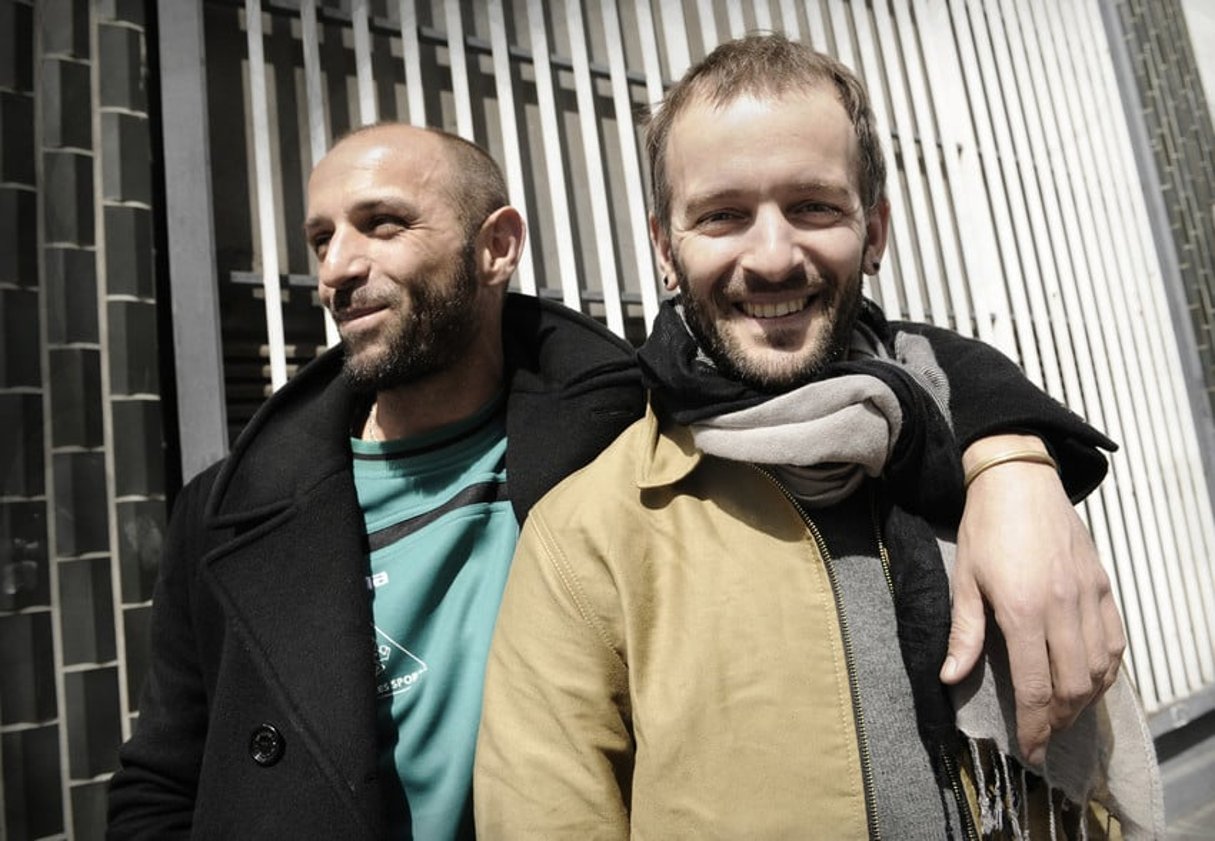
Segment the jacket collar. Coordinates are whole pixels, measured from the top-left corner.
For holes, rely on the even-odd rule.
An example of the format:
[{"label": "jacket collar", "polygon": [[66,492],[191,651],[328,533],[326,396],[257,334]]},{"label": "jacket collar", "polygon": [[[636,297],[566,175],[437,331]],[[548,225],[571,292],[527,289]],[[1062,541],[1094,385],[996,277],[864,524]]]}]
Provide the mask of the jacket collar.
[{"label": "jacket collar", "polygon": [[241,433],[220,470],[206,506],[205,515],[209,525],[223,527],[273,516],[333,473],[349,468],[350,456],[348,441],[351,421],[358,398],[340,374],[345,355],[340,345],[310,364],[265,403]]},{"label": "jacket collar", "polygon": [[646,414],[643,420],[646,448],[636,470],[635,481],[640,489],[650,489],[673,485],[688,476],[702,460],[703,455],[694,444],[690,428],[669,420],[665,422],[659,419],[650,402],[646,409]]}]

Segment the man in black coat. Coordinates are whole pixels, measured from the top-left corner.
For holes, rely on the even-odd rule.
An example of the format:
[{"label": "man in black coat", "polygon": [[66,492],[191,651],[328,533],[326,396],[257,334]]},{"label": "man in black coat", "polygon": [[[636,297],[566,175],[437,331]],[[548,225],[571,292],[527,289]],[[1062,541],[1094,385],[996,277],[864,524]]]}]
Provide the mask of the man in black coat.
[{"label": "man in black coat", "polygon": [[[343,343],[300,373],[261,408],[226,459],[189,483],[176,506],[154,598],[151,659],[137,727],[111,785],[109,835],[114,838],[300,838],[471,837],[471,764],[480,706],[480,674],[515,536],[531,505],[559,480],[586,463],[644,410],[645,397],[629,346],[593,321],[554,304],[506,292],[525,240],[525,223],[508,201],[500,170],[480,148],[444,132],[388,124],[359,129],[336,144],[310,177],[307,235],[317,258],[321,300],[337,320]],[[999,354],[969,346],[941,363],[953,382],[998,390],[1001,406],[1019,406],[1015,419],[978,400],[970,422],[985,433],[1031,428],[1053,446],[1077,452],[1075,441],[1058,440],[1067,413],[1009,368],[992,367]],[[1064,530],[1031,537],[1061,560],[1039,573],[1038,588],[1061,579],[1103,611],[1109,606],[1108,584],[1088,543],[1077,550],[1056,548],[1074,536]],[[1091,685],[1054,694],[1066,710],[1082,705],[1111,681],[1124,641],[1117,635],[1099,643]],[[971,587],[1018,548],[979,545]],[[990,482],[984,500],[967,501],[986,521],[1006,510],[997,482]],[[1090,442],[1079,446],[1081,482],[1105,468]],[[1047,606],[1042,604],[1023,633],[1041,637]],[[1016,593],[984,592],[998,609]],[[398,578],[414,582],[402,591],[380,586]],[[967,411],[964,392],[955,399],[955,418]],[[958,652],[979,648],[961,634]]]}]

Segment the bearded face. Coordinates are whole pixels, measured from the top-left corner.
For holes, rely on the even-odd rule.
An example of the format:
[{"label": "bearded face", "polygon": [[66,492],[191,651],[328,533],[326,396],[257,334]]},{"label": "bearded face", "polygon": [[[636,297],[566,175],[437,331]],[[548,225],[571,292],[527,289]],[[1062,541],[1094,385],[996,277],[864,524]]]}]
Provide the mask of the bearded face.
[{"label": "bearded face", "polygon": [[[472,342],[479,320],[476,305],[477,284],[471,249],[442,276],[394,283],[375,290],[366,287],[338,290],[333,296],[331,308],[346,347],[345,374],[352,387],[359,391],[377,391],[411,383],[443,371],[455,364]],[[385,311],[390,315],[376,330],[363,330],[347,326],[359,321],[346,316],[366,311]]]},{"label": "bearded face", "polygon": [[[739,306],[754,313],[758,308],[730,303],[746,298],[746,279],[740,279],[735,283],[728,279],[707,287],[697,287],[691,283],[681,261],[676,258],[673,262],[683,303],[685,320],[699,346],[712,360],[722,374],[762,391],[777,393],[789,390],[812,380],[828,363],[843,358],[849,345],[852,329],[860,310],[862,285],[860,268],[844,279],[818,279],[810,283],[802,272],[785,282],[779,291],[791,296],[791,303],[771,307],[769,320],[787,319],[792,322],[784,326],[774,324],[758,338],[739,324],[734,315]],[[739,292],[731,292],[733,286],[742,287]]]}]

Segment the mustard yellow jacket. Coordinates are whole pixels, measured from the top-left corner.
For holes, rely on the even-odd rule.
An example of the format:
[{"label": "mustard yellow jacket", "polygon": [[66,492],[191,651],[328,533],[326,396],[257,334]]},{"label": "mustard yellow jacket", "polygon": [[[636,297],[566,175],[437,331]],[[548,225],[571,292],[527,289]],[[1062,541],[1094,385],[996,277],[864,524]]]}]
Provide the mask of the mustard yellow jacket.
[{"label": "mustard yellow jacket", "polygon": [[[661,422],[649,411],[589,466],[569,478],[533,508],[521,535],[488,663],[474,783],[477,836],[488,839],[863,839],[881,836],[866,793],[869,747],[855,712],[847,633],[833,590],[833,564],[784,490],[754,466],[702,456],[685,427]],[[1137,837],[1156,837],[1163,825],[1162,803],[1147,731],[1130,689],[1122,678],[1107,698],[1119,699],[1131,729],[1118,725],[1122,752],[1133,757],[1118,783],[1122,789],[1145,788]],[[1078,831],[1076,810],[1067,819],[1057,792],[1030,784],[1029,796],[1006,802],[1035,837],[1070,837]],[[970,753],[964,750],[950,768],[965,813],[960,830],[969,838],[988,822],[997,774],[987,755],[980,799]],[[1088,837],[1123,837],[1119,822],[1094,801],[1084,811]],[[1102,721],[1102,757],[1112,752],[1111,720],[1104,708],[1094,716]],[[983,837],[1014,837],[1008,823]]]},{"label": "mustard yellow jacket", "polygon": [[505,595],[488,668],[474,789],[479,837],[540,839],[807,838],[868,839],[865,789],[846,653],[828,567],[804,521],[774,481],[755,467],[701,456],[684,426],[662,428],[651,413],[628,429],[594,464],[575,475],[533,509],[524,528]]}]

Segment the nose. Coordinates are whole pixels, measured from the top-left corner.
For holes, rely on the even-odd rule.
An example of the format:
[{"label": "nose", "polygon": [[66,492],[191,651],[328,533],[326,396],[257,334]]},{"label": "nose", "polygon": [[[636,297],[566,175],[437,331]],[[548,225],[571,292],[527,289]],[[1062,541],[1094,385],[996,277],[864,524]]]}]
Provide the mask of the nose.
[{"label": "nose", "polygon": [[370,263],[362,245],[362,238],[357,231],[347,226],[339,226],[331,235],[318,262],[318,278],[321,285],[336,290],[364,280],[367,276]]},{"label": "nose", "polygon": [[797,231],[779,208],[766,206],[758,211],[745,239],[743,253],[740,261],[741,267],[746,274],[761,280],[776,283],[786,280],[792,273],[803,268],[803,254],[796,240]]}]

